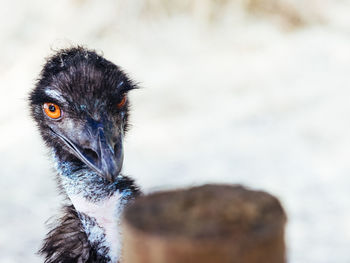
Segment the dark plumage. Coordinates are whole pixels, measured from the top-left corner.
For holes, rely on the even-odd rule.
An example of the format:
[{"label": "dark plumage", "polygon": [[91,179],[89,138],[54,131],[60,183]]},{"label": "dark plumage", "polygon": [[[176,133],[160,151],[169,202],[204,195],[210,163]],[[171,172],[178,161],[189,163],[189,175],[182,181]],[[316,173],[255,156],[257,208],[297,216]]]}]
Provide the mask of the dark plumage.
[{"label": "dark plumage", "polygon": [[30,105],[33,118],[36,122],[43,139],[51,151],[54,161],[60,189],[72,204],[64,207],[62,217],[53,225],[53,229],[48,233],[40,253],[45,256],[45,262],[117,262],[120,258],[120,238],[119,219],[121,212],[126,204],[140,194],[139,189],[129,177],[124,176],[120,173],[123,161],[123,137],[128,128],[129,103],[127,97],[127,92],[137,87],[118,66],[100,56],[96,52],[79,47],[59,51],[47,60],[34,89],[30,95]]}]

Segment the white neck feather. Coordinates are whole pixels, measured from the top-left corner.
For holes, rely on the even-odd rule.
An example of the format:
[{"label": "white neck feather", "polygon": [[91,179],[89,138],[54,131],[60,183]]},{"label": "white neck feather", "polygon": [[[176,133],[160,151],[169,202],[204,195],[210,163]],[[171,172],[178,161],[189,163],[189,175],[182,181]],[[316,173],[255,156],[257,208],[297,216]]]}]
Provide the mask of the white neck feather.
[{"label": "white neck feather", "polygon": [[[105,234],[105,238],[106,244],[110,249],[109,255],[113,262],[117,262],[120,257],[121,249],[121,242],[120,219],[121,213],[124,205],[122,201],[122,195],[117,191],[113,195],[102,200],[97,202],[93,202],[86,199],[81,195],[77,194],[70,194],[69,197],[76,210],[81,213],[85,214],[92,218],[94,218],[100,227],[104,230]],[[101,231],[93,231],[94,233],[90,232],[89,239],[90,242],[100,239]],[[91,230],[87,229],[85,230],[88,232]]]}]

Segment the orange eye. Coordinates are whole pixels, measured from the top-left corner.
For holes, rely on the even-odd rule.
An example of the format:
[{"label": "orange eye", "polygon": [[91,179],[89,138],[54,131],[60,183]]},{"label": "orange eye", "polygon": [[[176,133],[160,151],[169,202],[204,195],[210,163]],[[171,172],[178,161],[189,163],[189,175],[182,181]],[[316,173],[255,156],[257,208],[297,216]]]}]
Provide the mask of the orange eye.
[{"label": "orange eye", "polygon": [[61,112],[60,108],[57,104],[51,103],[44,103],[43,106],[45,112],[47,116],[48,116],[53,119],[57,119],[61,116]]},{"label": "orange eye", "polygon": [[127,100],[126,95],[123,95],[122,99],[121,100],[117,105],[118,109],[120,109],[125,105]]}]

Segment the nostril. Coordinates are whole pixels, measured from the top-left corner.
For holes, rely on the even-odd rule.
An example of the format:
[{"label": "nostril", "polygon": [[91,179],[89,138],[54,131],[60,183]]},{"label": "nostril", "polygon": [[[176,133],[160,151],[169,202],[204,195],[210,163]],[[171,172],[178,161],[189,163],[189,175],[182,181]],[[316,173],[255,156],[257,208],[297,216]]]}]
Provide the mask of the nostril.
[{"label": "nostril", "polygon": [[97,163],[98,159],[98,154],[94,151],[91,149],[86,148],[83,150],[85,157],[89,159],[89,161],[91,161],[95,163]]},{"label": "nostril", "polygon": [[120,153],[120,151],[121,147],[119,143],[116,143],[114,146],[114,153],[115,155],[119,155]]}]

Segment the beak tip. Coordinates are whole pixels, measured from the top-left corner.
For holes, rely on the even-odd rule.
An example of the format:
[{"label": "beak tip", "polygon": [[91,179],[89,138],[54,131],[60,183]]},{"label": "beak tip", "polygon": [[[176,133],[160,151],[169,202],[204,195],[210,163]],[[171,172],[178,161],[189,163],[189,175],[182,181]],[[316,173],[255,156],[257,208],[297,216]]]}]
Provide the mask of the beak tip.
[{"label": "beak tip", "polygon": [[115,182],[116,179],[119,174],[120,174],[121,170],[121,165],[107,165],[103,167],[102,166],[101,176],[107,180],[107,181],[111,183]]}]

